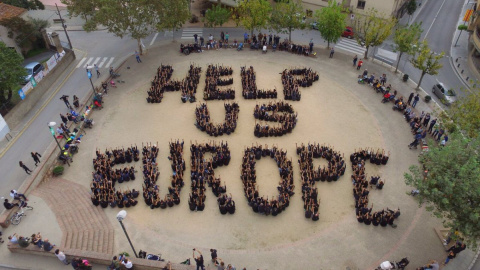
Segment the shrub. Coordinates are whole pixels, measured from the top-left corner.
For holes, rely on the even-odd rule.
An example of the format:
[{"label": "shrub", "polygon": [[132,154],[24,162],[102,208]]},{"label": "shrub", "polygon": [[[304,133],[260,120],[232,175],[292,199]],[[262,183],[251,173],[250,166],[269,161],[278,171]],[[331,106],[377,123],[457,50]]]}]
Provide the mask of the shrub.
[{"label": "shrub", "polygon": [[64,167],[62,166],[58,166],[54,168],[53,171],[53,175],[55,176],[62,175],[64,170]]}]

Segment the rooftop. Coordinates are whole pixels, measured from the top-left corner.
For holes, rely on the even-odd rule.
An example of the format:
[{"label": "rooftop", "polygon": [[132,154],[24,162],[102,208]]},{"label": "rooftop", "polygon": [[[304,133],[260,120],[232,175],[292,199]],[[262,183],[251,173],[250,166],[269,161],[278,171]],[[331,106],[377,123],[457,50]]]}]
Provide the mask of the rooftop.
[{"label": "rooftop", "polygon": [[26,10],[26,9],[2,3],[0,3],[0,20],[2,19],[6,19],[19,16],[28,10]]}]

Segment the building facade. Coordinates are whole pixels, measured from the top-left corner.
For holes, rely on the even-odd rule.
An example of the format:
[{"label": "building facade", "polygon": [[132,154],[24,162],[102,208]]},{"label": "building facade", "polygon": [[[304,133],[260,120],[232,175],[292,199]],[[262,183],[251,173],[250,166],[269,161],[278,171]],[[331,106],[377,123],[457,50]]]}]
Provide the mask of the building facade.
[{"label": "building facade", "polygon": [[[17,7],[6,4],[0,2],[0,20],[5,19],[7,19],[18,16],[24,18],[27,14],[27,10],[22,8]],[[8,29],[5,27],[0,25],[0,42],[1,42],[5,43],[7,47],[14,49],[21,55],[21,49],[16,43],[13,37],[9,37],[8,33]]]},{"label": "building facade", "polygon": [[[352,13],[359,13],[361,14],[371,8],[375,8],[378,12],[386,17],[392,17],[399,18],[403,16],[406,12],[406,5],[409,0],[334,0],[339,4],[343,4],[344,7],[349,9]],[[307,11],[309,10],[314,11],[328,5],[328,0],[302,0],[304,6]]]}]

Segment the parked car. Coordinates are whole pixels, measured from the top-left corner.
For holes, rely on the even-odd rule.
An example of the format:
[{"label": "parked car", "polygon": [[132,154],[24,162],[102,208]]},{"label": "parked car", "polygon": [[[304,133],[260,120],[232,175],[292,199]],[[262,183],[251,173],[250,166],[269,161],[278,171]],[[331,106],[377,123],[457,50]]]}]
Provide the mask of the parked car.
[{"label": "parked car", "polygon": [[449,91],[442,83],[438,83],[433,86],[432,91],[444,104],[449,105],[456,101],[456,95],[455,91],[451,89]]},{"label": "parked car", "polygon": [[43,65],[37,62],[32,62],[24,66],[27,72],[27,77],[26,75],[24,79],[24,83],[28,83],[30,81],[31,77],[36,75],[41,71],[44,69]]},{"label": "parked car", "polygon": [[346,37],[350,39],[354,37],[354,32],[352,27],[347,26],[343,33],[342,32],[342,37]]}]

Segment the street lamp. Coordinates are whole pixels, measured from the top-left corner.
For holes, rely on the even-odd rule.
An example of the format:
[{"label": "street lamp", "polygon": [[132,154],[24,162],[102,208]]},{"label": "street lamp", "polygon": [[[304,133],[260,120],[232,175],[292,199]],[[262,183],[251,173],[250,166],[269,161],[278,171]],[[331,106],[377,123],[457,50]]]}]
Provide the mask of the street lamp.
[{"label": "street lamp", "polygon": [[[63,150],[57,139],[55,135],[55,131],[54,128],[56,124],[56,122],[50,122],[47,124],[52,135],[58,146],[60,150],[61,155],[63,152]],[[70,165],[68,160],[68,156],[66,160],[66,161],[68,165],[69,167]]]},{"label": "street lamp", "polygon": [[122,221],[127,216],[127,212],[125,210],[121,210],[117,215],[116,217],[120,224],[126,236],[133,251],[136,257],[137,259],[138,257],[138,256],[133,245],[125,228]]},{"label": "street lamp", "polygon": [[57,11],[57,15],[59,15],[61,23],[62,23],[62,26],[64,30],[66,36],[71,50],[73,50],[73,48],[69,37],[66,29],[67,27],[64,23],[63,18],[62,20],[61,14],[58,7],[56,3],[55,4]]},{"label": "street lamp", "polygon": [[89,79],[91,83],[92,89],[95,95],[95,92],[96,94],[95,89],[93,83],[91,77],[92,79],[92,74],[90,69],[89,68],[89,67],[92,68],[89,66],[87,66],[86,71],[87,72],[87,76]]}]

